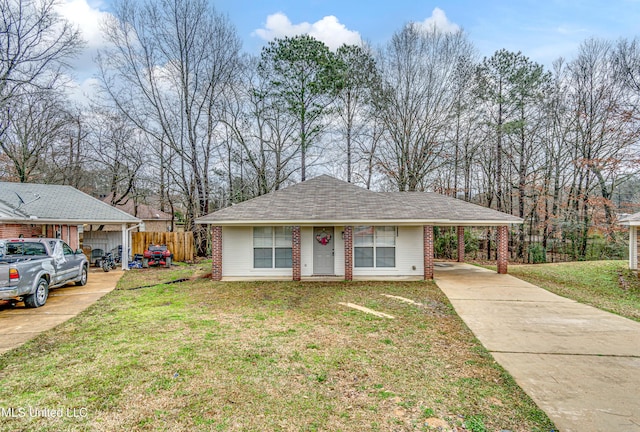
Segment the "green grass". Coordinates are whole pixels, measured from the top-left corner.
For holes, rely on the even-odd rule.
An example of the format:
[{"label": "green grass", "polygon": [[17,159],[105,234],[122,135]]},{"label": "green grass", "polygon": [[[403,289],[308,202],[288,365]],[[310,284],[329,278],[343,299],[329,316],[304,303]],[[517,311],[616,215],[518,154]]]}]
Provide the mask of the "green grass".
[{"label": "green grass", "polygon": [[635,320],[640,322],[640,281],[637,276],[627,269],[628,261],[589,261],[581,262],[525,265],[509,265],[510,274],[562,296]]},{"label": "green grass", "polygon": [[[325,283],[263,282],[216,283],[202,278],[178,284],[159,284],[149,288],[130,289],[206,272],[202,269],[184,267],[174,270],[129,271],[115,290],[79,316],[0,357],[0,407],[5,408],[0,431],[29,430],[52,431],[111,430],[294,431],[429,430],[424,421],[436,417],[454,427],[466,425],[469,430],[550,431],[554,426],[470,333],[437,286],[428,282]],[[63,409],[64,417],[8,416],[6,409]],[[340,301],[372,306],[396,318],[380,318],[339,305]],[[388,294],[409,298],[428,306],[415,306],[382,296]]]}]

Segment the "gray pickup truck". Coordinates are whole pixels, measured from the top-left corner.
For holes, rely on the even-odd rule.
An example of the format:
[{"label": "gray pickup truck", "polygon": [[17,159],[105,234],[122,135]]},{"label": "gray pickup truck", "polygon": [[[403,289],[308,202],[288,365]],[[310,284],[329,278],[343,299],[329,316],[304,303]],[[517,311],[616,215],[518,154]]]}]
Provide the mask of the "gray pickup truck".
[{"label": "gray pickup truck", "polygon": [[19,238],[17,239],[0,239],[0,300],[8,300],[12,302],[23,301],[26,307],[35,308],[43,306],[48,298],[49,289],[61,286],[71,282],[81,285],[86,285],[88,274],[88,260],[81,250],[74,251],[62,240],[51,238]]}]

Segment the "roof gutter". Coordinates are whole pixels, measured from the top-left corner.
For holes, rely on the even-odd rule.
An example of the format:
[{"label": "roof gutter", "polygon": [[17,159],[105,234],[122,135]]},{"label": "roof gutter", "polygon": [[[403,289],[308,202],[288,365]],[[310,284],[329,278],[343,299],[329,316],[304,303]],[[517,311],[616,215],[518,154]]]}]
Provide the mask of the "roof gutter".
[{"label": "roof gutter", "polygon": [[422,219],[404,220],[391,219],[387,220],[381,219],[374,220],[366,219],[360,220],[314,220],[310,221],[274,220],[253,220],[239,221],[235,220],[231,221],[208,221],[196,220],[195,224],[225,226],[290,226],[294,225],[301,226],[320,226],[324,225],[331,226],[362,225],[384,225],[407,226],[426,225],[449,226],[494,226],[515,225],[522,224],[524,220],[498,220],[494,221],[480,220]]}]

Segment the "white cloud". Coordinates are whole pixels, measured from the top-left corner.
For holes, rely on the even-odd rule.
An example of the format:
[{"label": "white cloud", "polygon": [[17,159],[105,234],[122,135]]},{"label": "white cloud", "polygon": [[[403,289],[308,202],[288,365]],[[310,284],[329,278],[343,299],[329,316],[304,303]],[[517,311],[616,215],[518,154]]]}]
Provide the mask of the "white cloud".
[{"label": "white cloud", "polygon": [[68,21],[81,32],[81,37],[86,43],[85,48],[76,59],[72,61],[75,73],[83,79],[93,74],[96,68],[94,60],[98,50],[107,44],[100,31],[101,25],[105,18],[110,14],[99,9],[104,4],[100,1],[82,0],[63,0],[58,7],[59,14]]},{"label": "white cloud", "polygon": [[343,44],[360,45],[362,42],[359,32],[350,30],[334,16],[326,16],[320,20],[313,23],[304,22],[297,24],[293,24],[287,16],[282,11],[268,16],[264,28],[257,29],[252,33],[267,41],[277,38],[289,37],[303,34],[307,34],[323,42],[333,51]]},{"label": "white cloud", "polygon": [[417,23],[421,28],[428,31],[432,31],[436,29],[445,33],[453,33],[461,29],[456,23],[450,22],[445,13],[441,8],[435,7],[430,17],[421,22]]}]

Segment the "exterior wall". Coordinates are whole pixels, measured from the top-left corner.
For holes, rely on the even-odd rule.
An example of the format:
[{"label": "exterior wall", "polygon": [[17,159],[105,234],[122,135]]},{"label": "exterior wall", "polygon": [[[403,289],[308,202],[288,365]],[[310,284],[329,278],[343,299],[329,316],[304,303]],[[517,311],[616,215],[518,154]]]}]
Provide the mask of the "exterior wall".
[{"label": "exterior wall", "polygon": [[33,226],[30,224],[0,224],[0,238],[16,238],[21,235],[25,237],[39,237],[42,233],[42,229],[40,225]]},{"label": "exterior wall", "polygon": [[[230,227],[224,226],[222,232],[222,276],[227,277],[270,278],[270,277],[286,279],[293,278],[293,269],[253,269],[253,227]],[[422,227],[399,227],[396,239],[396,268],[353,268],[353,277],[415,276],[419,277],[423,275],[423,246]],[[300,277],[313,277],[313,227],[300,227]],[[334,267],[336,276],[345,277],[345,258],[344,251],[343,226],[335,226],[334,231]]]},{"label": "exterior wall", "polygon": [[[301,227],[301,273],[302,277],[310,277],[314,275],[313,266],[313,245],[316,240],[313,235],[313,227]],[[344,230],[344,226],[336,226],[334,229],[333,241],[334,249],[334,274],[337,276],[345,276],[344,246],[344,240],[342,234]]]},{"label": "exterior wall", "polygon": [[[222,277],[271,277],[292,278],[292,268],[253,269],[253,227],[229,227],[225,226],[222,230]],[[302,249],[301,253],[303,257],[305,253],[304,249],[305,245],[304,232],[302,233]],[[304,258],[302,258],[303,265],[301,270],[304,276]]]},{"label": "exterior wall", "polygon": [[313,275],[313,241],[315,241],[313,234],[313,227],[301,227],[301,277],[309,277]]},{"label": "exterior wall", "polygon": [[353,226],[346,226],[344,229],[344,250],[345,274],[344,276],[345,280],[349,281],[353,280]]},{"label": "exterior wall", "polygon": [[101,249],[105,252],[111,251],[112,249],[116,248],[122,244],[122,232],[121,231],[83,231],[83,246],[89,246],[93,249]]},{"label": "exterior wall", "polygon": [[294,226],[292,230],[292,277],[294,281],[301,281],[301,255],[300,242],[301,238],[300,233],[300,226]]},{"label": "exterior wall", "polygon": [[497,229],[497,272],[500,274],[507,274],[508,260],[508,236],[509,234],[507,226],[498,226]]},{"label": "exterior wall", "polygon": [[638,270],[638,245],[639,247],[638,238],[638,226],[630,226],[629,229],[629,269],[634,270]]},{"label": "exterior wall", "polygon": [[[422,227],[418,226],[399,226],[396,241],[396,268],[362,268],[354,267],[353,274],[354,278],[358,277],[375,276],[416,276],[421,277],[424,273],[423,250],[423,238]],[[344,255],[341,251],[340,255]]]},{"label": "exterior wall", "polygon": [[433,226],[425,225],[423,228],[423,270],[424,268],[423,277],[426,280],[432,280],[434,277],[434,233]]},{"label": "exterior wall", "polygon": [[223,240],[223,230],[221,226],[212,226],[212,279],[215,281],[220,281],[222,278],[223,256],[222,252]]},{"label": "exterior wall", "polygon": [[159,220],[144,220],[145,227],[145,231],[150,232],[167,232],[171,224],[171,221]]},{"label": "exterior wall", "polygon": [[74,225],[51,225],[15,224],[0,224],[0,238],[10,238],[22,236],[27,238],[32,237],[38,237],[44,235],[50,237],[56,237],[56,232],[59,231],[61,239],[68,243],[73,250],[79,248],[79,233],[78,226]]}]

